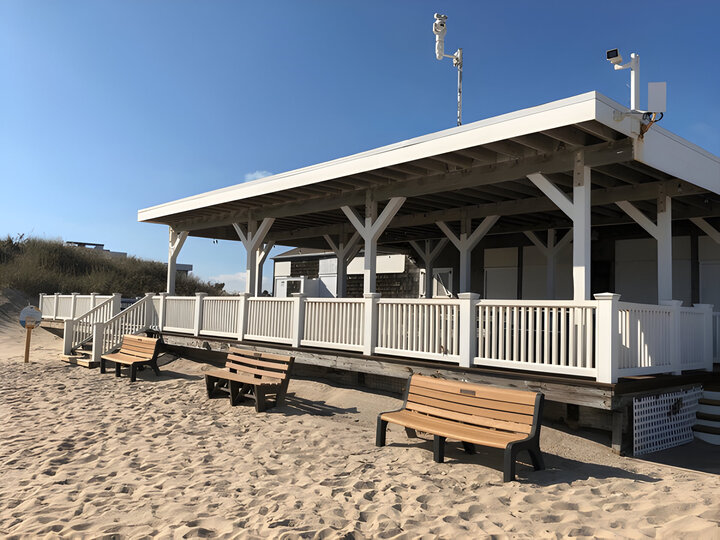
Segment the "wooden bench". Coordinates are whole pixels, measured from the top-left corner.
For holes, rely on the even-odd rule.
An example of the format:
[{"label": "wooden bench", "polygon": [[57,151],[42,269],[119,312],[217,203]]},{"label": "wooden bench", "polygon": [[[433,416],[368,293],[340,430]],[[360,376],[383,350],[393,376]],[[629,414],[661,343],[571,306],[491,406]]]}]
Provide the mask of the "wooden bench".
[{"label": "wooden bench", "polygon": [[444,447],[446,439],[462,440],[465,451],[471,454],[475,452],[474,444],[504,449],[504,482],[515,480],[515,465],[517,454],[522,450],[528,450],[535,470],[544,469],[544,461],[539,445],[542,409],[544,396],[540,393],[500,388],[435,378],[415,374],[408,379],[403,408],[396,411],[380,413],[377,423],[376,446],[385,446],[387,423],[394,423],[405,427],[409,437],[417,436],[415,430],[434,435],[434,460],[439,463],[444,462]]},{"label": "wooden bench", "polygon": [[149,365],[157,376],[161,376],[157,363],[161,340],[156,338],[127,334],[123,336],[120,348],[117,352],[101,355],[100,372],[105,374],[105,364],[107,360],[115,364],[115,373],[116,377],[121,377],[121,365],[129,366],[131,371],[130,382],[136,381],[136,374],[138,366]]},{"label": "wooden bench", "polygon": [[267,407],[267,396],[275,394],[274,405],[279,406],[283,404],[289,382],[291,368],[295,357],[268,353],[252,351],[232,346],[224,369],[213,369],[206,372],[205,378],[208,397],[211,397],[223,388],[226,388],[232,406],[237,405],[243,398],[250,398],[255,400],[255,408],[257,412],[265,411]]}]

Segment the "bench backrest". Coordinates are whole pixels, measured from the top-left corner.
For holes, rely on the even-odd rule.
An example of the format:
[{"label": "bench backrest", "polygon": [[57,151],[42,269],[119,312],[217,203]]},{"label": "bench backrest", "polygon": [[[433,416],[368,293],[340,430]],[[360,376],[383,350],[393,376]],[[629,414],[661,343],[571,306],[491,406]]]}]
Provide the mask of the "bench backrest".
[{"label": "bench backrest", "polygon": [[253,351],[237,347],[231,346],[227,359],[226,366],[231,371],[252,375],[256,378],[272,378],[281,381],[289,377],[289,371],[292,366],[295,358],[291,356],[270,353]]},{"label": "bench backrest", "polygon": [[159,340],[157,338],[153,338],[136,335],[127,334],[123,336],[121,344],[120,351],[126,354],[140,358],[152,358],[156,353]]},{"label": "bench backrest", "polygon": [[410,380],[407,393],[405,408],[432,417],[494,429],[504,432],[523,434],[533,434],[539,423],[538,417],[542,402],[542,394],[534,392],[501,388],[436,378],[414,374]]}]

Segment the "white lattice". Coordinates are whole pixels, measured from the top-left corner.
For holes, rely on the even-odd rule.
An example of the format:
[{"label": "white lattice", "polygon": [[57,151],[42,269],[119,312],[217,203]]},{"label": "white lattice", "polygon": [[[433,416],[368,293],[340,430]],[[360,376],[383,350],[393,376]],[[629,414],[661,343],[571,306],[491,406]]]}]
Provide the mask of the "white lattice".
[{"label": "white lattice", "polygon": [[698,401],[702,396],[702,387],[696,387],[691,389],[656,395],[634,398],[633,403],[633,425],[634,455],[637,456],[681,445],[693,441],[692,427],[695,423]]}]

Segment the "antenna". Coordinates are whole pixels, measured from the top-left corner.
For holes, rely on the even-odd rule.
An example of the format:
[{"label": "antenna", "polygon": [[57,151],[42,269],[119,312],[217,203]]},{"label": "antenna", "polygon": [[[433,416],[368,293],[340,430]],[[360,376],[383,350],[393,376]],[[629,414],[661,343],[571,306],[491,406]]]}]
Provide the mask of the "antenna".
[{"label": "antenna", "polygon": [[436,37],[436,44],[435,51],[437,60],[441,60],[444,58],[449,58],[453,60],[453,66],[457,67],[458,73],[457,111],[457,124],[459,127],[462,123],[462,78],[463,56],[462,48],[459,48],[454,55],[448,55],[444,54],[444,38],[447,31],[446,25],[447,15],[435,13],[433,27],[433,32]]}]

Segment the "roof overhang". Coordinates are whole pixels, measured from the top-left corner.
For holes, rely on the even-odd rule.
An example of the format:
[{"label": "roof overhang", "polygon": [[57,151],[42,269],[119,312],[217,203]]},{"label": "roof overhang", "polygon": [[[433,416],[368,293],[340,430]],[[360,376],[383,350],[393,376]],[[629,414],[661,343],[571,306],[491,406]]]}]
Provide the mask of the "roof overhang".
[{"label": "roof overhang", "polygon": [[[166,224],[178,230],[189,230],[191,235],[235,239],[231,223],[274,216],[273,237],[284,242],[348,226],[339,206],[362,206],[369,191],[379,202],[394,196],[408,196],[406,206],[394,221],[409,228],[433,223],[433,217],[467,214],[479,218],[494,205],[501,215],[518,215],[540,211],[553,212],[553,208],[533,203],[542,197],[525,176],[536,171],[553,176],[561,187],[572,169],[576,152],[583,151],[586,165],[593,167],[593,197],[599,205],[613,202],[611,191],[629,200],[656,200],[659,187],[671,196],[686,197],[703,193],[720,194],[720,159],[655,124],[640,138],[640,121],[631,117],[614,120],[628,109],[594,91],[588,93],[438,132],[320,164],[200,194],[140,210],[138,221]],[[716,200],[712,198],[708,216],[717,210]],[[424,221],[409,216],[428,215]]]}]

